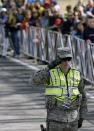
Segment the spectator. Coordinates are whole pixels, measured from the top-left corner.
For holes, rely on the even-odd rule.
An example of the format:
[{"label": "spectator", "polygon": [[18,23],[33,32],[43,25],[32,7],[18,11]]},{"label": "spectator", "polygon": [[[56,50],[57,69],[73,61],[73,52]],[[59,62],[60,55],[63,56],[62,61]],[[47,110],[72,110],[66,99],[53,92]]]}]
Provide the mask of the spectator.
[{"label": "spectator", "polygon": [[17,18],[16,16],[16,18],[18,23],[21,25],[22,21],[23,21],[24,17],[22,13],[22,9],[20,8],[18,8]]},{"label": "spectator", "polygon": [[86,17],[86,13],[84,12],[84,8],[82,6],[78,6],[77,8],[78,14],[80,20],[84,17]]},{"label": "spectator", "polygon": [[39,12],[40,16],[40,18],[42,18],[44,9],[39,2],[36,2],[35,7],[38,12]]},{"label": "spectator", "polygon": [[54,31],[60,32],[61,34],[61,27],[63,23],[63,20],[59,18],[58,17],[55,21],[54,26],[54,28],[55,26]]},{"label": "spectator", "polygon": [[60,11],[60,6],[58,4],[54,4],[54,8],[56,11]]},{"label": "spectator", "polygon": [[72,9],[71,5],[67,5],[66,8],[66,13],[64,15],[65,18],[68,17],[68,13],[72,13]]},{"label": "spectator", "polygon": [[[33,44],[36,44],[36,48],[37,52],[35,53],[37,53],[37,57],[40,58],[41,58],[42,55],[41,52],[42,54],[41,50],[41,46],[40,41],[41,43],[40,34],[40,21],[39,18],[36,22],[36,26],[35,24],[36,28],[35,31],[36,29],[35,38],[35,43]],[[38,60],[36,61],[40,63],[40,60]]]},{"label": "spectator", "polygon": [[2,1],[0,0],[0,7],[4,6],[3,5]]},{"label": "spectator", "polygon": [[44,8],[49,8],[51,4],[51,1],[49,0],[44,0]]},{"label": "spectator", "polygon": [[30,10],[26,10],[25,15],[24,21],[23,19],[21,26],[21,29],[26,29],[26,26],[29,25],[29,24],[31,20],[32,14]]},{"label": "spectator", "polygon": [[6,8],[2,8],[1,13],[2,21],[5,22],[8,20],[7,8],[6,10]]},{"label": "spectator", "polygon": [[49,0],[55,4],[57,4],[57,0]]},{"label": "spectator", "polygon": [[36,26],[36,21],[40,19],[40,15],[38,11],[36,10],[32,12],[32,18],[30,22],[29,20],[29,25],[34,26]]},{"label": "spectator", "polygon": [[16,8],[12,8],[10,11],[11,13],[9,15],[9,19],[8,20],[9,26],[11,37],[12,42],[13,46],[14,54],[13,52],[13,57],[19,57],[20,53],[20,46],[18,34],[19,28],[18,27],[18,23],[16,18],[17,16],[17,12]]},{"label": "spectator", "polygon": [[83,33],[84,37],[84,41],[85,40],[89,43],[94,43],[94,16],[92,15],[93,16],[88,16],[88,22],[86,27],[84,31],[84,35]]},{"label": "spectator", "polygon": [[3,0],[3,8],[11,8],[10,3],[9,4],[8,0]]},{"label": "spectator", "polygon": [[66,21],[64,21],[62,28],[62,34],[71,34],[71,33],[74,29],[74,18],[73,13],[68,13],[68,17],[67,17]]},{"label": "spectator", "polygon": [[92,17],[92,13],[88,11],[87,10],[86,17],[83,17],[81,20],[84,26],[85,29],[88,25],[88,18],[91,17]]},{"label": "spectator", "polygon": [[10,0],[10,7],[13,8],[13,7],[16,8],[16,2],[14,0]]},{"label": "spectator", "polygon": [[92,0],[88,0],[88,2],[86,6],[86,11],[88,11],[92,12],[93,10],[94,5],[94,1]]},{"label": "spectator", "polygon": [[27,8],[30,9],[32,11],[36,10],[35,7],[35,3],[30,3],[32,4],[26,4],[29,5],[25,7],[27,7],[26,10]]},{"label": "spectator", "polygon": [[6,8],[2,8],[2,24],[4,25],[5,33],[3,44],[2,55],[2,57],[6,58],[4,57],[7,55],[7,51],[9,46],[9,37],[8,39],[9,35],[9,29],[8,20],[7,9]]},{"label": "spectator", "polygon": [[86,6],[85,5],[83,2],[83,0],[78,0],[78,1],[74,8],[81,6],[85,9]]},{"label": "spectator", "polygon": [[26,0],[15,0],[16,2],[17,8],[20,8],[24,5],[25,1]]},{"label": "spectator", "polygon": [[57,18],[61,19],[61,21],[63,21],[63,17],[60,13],[60,10],[57,10],[55,7],[53,11],[52,13],[53,13],[49,18],[49,27],[50,29],[53,28],[55,21]]},{"label": "spectator", "polygon": [[78,38],[83,39],[83,35],[84,27],[81,21],[79,21],[76,25],[75,31],[73,33],[72,31],[72,36],[75,36],[73,37]]},{"label": "spectator", "polygon": [[48,28],[51,29],[54,31],[60,32],[61,34],[61,29],[63,22],[63,20],[59,18],[56,18],[54,22],[54,25]]},{"label": "spectator", "polygon": [[44,28],[48,28],[49,24],[49,20],[50,12],[49,14],[50,9],[45,9],[44,12],[44,14],[40,21],[40,27]]},{"label": "spectator", "polygon": [[[79,16],[79,12],[77,11],[75,12],[74,13],[74,24],[75,24],[79,22],[80,21]],[[74,25],[74,26],[75,26],[76,25]]]},{"label": "spectator", "polygon": [[55,8],[54,10],[54,5],[55,4],[51,3],[49,8],[51,12],[50,11],[50,15],[53,15]]}]

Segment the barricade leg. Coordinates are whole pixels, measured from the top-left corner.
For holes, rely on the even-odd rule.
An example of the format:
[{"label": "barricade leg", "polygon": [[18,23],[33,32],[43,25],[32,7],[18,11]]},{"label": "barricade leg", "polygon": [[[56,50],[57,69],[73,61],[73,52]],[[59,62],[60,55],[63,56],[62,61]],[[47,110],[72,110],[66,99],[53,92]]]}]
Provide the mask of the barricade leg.
[{"label": "barricade leg", "polygon": [[7,36],[6,39],[5,37],[3,43],[2,56],[6,56],[7,55],[7,51],[9,46],[9,41]]}]

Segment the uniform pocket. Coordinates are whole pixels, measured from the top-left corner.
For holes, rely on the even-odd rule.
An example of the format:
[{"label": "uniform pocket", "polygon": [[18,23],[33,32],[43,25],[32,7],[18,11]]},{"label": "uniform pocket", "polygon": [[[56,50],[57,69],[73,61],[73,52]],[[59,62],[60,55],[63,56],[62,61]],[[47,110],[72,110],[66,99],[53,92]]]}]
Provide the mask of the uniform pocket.
[{"label": "uniform pocket", "polygon": [[72,110],[67,112],[67,117],[69,122],[77,121],[79,118],[79,109],[75,109],[77,110]]},{"label": "uniform pocket", "polygon": [[49,109],[54,109],[56,106],[56,101],[55,96],[46,96],[46,108]]}]

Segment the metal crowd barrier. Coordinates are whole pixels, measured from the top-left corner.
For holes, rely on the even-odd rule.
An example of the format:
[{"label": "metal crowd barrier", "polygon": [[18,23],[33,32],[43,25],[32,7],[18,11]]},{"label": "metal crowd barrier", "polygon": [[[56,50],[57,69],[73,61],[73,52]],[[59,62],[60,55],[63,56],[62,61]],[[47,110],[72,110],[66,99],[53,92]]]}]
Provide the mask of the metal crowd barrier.
[{"label": "metal crowd barrier", "polygon": [[0,24],[0,47],[2,47],[5,35],[4,29],[4,25]]},{"label": "metal crowd barrier", "polygon": [[84,41],[85,40],[78,39],[72,36],[67,35],[63,35],[59,33],[39,28],[32,27],[23,31],[23,47],[25,53],[35,58],[38,58],[44,61],[46,61],[50,62],[56,58],[56,52],[58,47],[70,47],[72,50],[73,57],[72,66],[75,68],[79,69],[81,71],[82,75],[84,78],[92,83],[94,83],[94,44],[89,44]]},{"label": "metal crowd barrier", "polygon": [[71,45],[73,56],[73,67],[78,68],[81,72],[84,78],[94,84],[94,44],[89,44],[84,41],[85,40],[78,39],[71,37],[70,36],[71,41]]},{"label": "metal crowd barrier", "polygon": [[85,40],[78,39],[72,36],[67,35],[63,35],[59,33],[48,30],[43,29],[38,27],[27,27],[26,29],[21,31],[20,39],[21,45],[21,47],[22,53],[26,54],[37,59],[39,59],[43,61],[50,62],[56,58],[56,54],[58,46],[59,47],[70,47],[72,50],[73,57],[72,64],[73,67],[79,69],[81,71],[83,78],[90,82],[90,83],[94,84],[94,44],[89,44],[84,41]]}]

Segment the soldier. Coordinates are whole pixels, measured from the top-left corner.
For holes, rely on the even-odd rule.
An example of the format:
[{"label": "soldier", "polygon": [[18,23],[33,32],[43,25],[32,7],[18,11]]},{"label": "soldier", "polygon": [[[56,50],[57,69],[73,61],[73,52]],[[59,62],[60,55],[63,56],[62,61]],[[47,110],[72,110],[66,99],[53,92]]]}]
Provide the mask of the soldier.
[{"label": "soldier", "polygon": [[31,81],[32,86],[35,85],[39,86],[38,85],[42,86],[42,85],[46,87],[45,91],[46,97],[47,118],[47,131],[77,131],[82,125],[83,120],[84,120],[87,109],[86,96],[84,88],[84,81],[81,76],[81,74],[78,70],[71,67],[71,63],[72,57],[71,51],[69,48],[65,47],[66,48],[58,48],[57,51],[57,56],[56,61],[55,61],[50,64],[44,69],[37,72],[35,74]]}]

